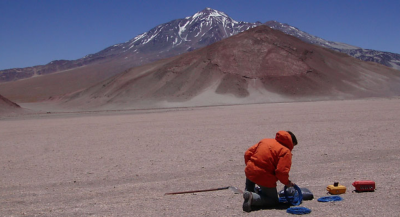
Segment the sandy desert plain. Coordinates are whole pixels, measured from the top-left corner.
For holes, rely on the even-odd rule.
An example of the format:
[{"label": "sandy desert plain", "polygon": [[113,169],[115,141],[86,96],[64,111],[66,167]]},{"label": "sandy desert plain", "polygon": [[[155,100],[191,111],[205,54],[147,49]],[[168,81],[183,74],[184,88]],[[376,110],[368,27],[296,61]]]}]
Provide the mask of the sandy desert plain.
[{"label": "sandy desert plain", "polygon": [[[3,116],[0,120],[0,167],[1,171],[0,188],[0,216],[291,216],[283,209],[260,210],[249,213],[242,212],[243,196],[230,190],[174,195],[163,195],[168,192],[183,191],[233,186],[243,189],[245,180],[243,155],[247,148],[266,137],[274,137],[277,130],[292,130],[296,135],[300,144],[293,150],[293,164],[290,174],[291,180],[300,186],[310,189],[314,194],[315,200],[303,201],[302,205],[313,210],[308,216],[399,216],[400,208],[400,98],[375,98],[358,100],[281,103],[147,110],[87,112],[33,113]],[[320,203],[316,199],[327,195],[326,187],[336,181],[347,187],[347,193],[340,195],[344,200],[339,202]],[[355,193],[352,183],[357,180],[374,180],[377,188],[375,192]],[[278,191],[284,186],[279,183]]]}]

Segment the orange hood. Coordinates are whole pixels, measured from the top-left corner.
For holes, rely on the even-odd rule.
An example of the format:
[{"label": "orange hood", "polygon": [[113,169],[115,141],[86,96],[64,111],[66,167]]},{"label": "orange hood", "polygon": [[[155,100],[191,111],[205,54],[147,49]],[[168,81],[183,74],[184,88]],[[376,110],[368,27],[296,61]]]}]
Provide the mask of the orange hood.
[{"label": "orange hood", "polygon": [[293,143],[291,136],[287,131],[280,131],[276,133],[275,141],[276,140],[281,144],[286,147],[291,151],[292,151],[294,146]]}]

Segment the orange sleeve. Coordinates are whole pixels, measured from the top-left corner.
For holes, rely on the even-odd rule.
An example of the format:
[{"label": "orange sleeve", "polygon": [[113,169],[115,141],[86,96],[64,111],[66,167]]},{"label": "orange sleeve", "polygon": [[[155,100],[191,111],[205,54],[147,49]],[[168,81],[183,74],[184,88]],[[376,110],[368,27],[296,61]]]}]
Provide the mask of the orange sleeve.
[{"label": "orange sleeve", "polygon": [[276,170],[275,171],[276,176],[281,183],[285,185],[288,185],[289,183],[289,174],[291,166],[292,160],[292,155],[290,151],[287,151],[283,153],[279,157],[279,158]]},{"label": "orange sleeve", "polygon": [[257,144],[256,144],[251,147],[246,151],[244,157],[245,163],[247,166],[247,163],[251,157],[255,152],[259,144],[258,142]]}]

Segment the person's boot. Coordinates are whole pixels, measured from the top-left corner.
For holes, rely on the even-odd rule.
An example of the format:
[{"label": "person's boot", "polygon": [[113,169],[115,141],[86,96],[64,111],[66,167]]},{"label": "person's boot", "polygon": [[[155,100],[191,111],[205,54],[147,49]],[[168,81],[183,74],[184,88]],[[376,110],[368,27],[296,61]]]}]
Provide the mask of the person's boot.
[{"label": "person's boot", "polygon": [[251,210],[251,205],[253,196],[251,192],[245,191],[243,195],[244,200],[243,205],[243,211],[247,212],[251,212],[252,208]]}]

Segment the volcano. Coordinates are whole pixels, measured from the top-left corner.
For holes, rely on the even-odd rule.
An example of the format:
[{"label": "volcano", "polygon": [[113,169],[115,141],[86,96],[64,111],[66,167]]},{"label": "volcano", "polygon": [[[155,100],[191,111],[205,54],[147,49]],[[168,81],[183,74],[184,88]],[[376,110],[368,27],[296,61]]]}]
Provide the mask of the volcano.
[{"label": "volcano", "polygon": [[251,29],[205,47],[185,54],[127,70],[85,90],[65,96],[63,105],[84,108],[114,109],[125,108],[150,108],[161,107],[224,105],[254,103],[349,99],[368,97],[383,97],[398,96],[400,92],[400,76],[396,70],[375,63],[365,62],[341,53],[318,46],[306,43],[297,38],[262,25]]}]

